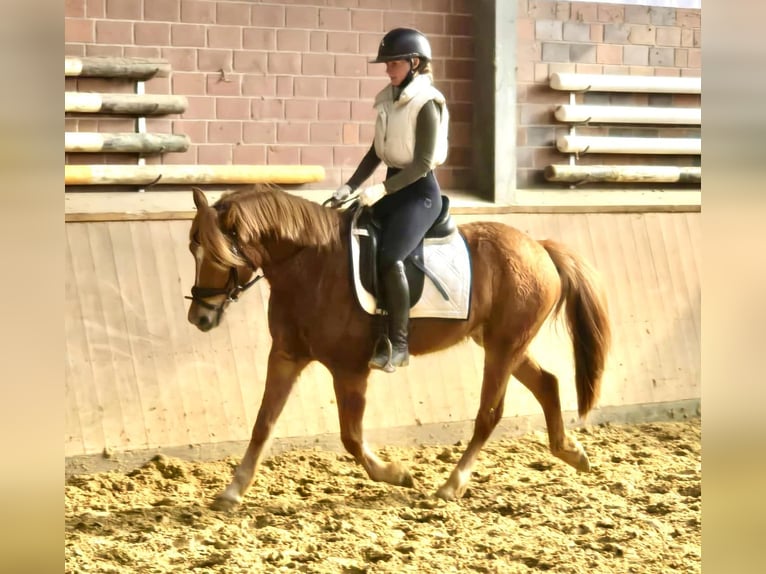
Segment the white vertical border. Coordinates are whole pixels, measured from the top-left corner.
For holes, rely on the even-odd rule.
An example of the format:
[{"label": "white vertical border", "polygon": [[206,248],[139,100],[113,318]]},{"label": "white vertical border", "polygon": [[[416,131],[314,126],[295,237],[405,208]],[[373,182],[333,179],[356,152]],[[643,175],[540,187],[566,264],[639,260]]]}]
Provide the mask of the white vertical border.
[{"label": "white vertical border", "polygon": [[515,197],[517,186],[516,175],[517,89],[516,85],[517,41],[516,25],[517,17],[517,1],[497,0],[495,4],[495,80],[494,84],[495,94],[495,151],[494,200],[496,204],[506,205],[515,203]]}]

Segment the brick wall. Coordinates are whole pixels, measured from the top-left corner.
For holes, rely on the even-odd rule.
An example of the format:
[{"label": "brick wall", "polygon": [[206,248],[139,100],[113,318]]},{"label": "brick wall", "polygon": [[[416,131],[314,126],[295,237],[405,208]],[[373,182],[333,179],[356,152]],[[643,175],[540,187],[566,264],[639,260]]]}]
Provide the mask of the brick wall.
[{"label": "brick wall", "polygon": [[[547,84],[552,72],[568,72],[670,76],[701,76],[701,11],[697,10],[601,3],[561,2],[534,0],[518,0],[517,42],[518,56],[518,84],[517,183],[520,188],[550,186],[541,175],[546,164],[567,162],[569,156],[555,151],[555,137],[569,130],[552,117],[556,105],[569,103],[569,93],[552,91]],[[700,96],[678,95],[581,94],[577,96],[579,103],[629,105],[696,106],[700,104]],[[638,164],[663,164],[690,165],[699,163],[699,157],[673,156],[625,156],[586,154],[577,162],[581,164],[613,163]],[[577,128],[580,135],[651,135],[687,137],[698,136],[699,128],[644,128],[627,126],[607,128]]]},{"label": "brick wall", "polygon": [[[433,47],[436,85],[447,97],[451,115],[451,146],[448,162],[436,172],[444,189],[469,189],[472,183],[470,144],[472,126],[473,22],[469,0],[272,0],[267,2],[215,0],[66,0],[65,22],[66,54],[76,56],[130,56],[164,58],[172,63],[171,77],[150,79],[145,85],[146,93],[185,95],[190,103],[184,114],[147,120],[147,131],[187,134],[193,143],[187,152],[147,157],[146,163],[231,164],[319,164],[326,168],[327,180],[312,187],[332,188],[350,175],[372,141],[374,114],[371,105],[374,96],[387,82],[382,65],[367,64],[384,32],[395,26],[414,26],[427,34]],[[67,131],[133,131],[133,120],[74,116],[66,118]],[[67,78],[66,90],[133,92],[132,82]],[[136,155],[70,154],[67,163],[136,163]]]}]

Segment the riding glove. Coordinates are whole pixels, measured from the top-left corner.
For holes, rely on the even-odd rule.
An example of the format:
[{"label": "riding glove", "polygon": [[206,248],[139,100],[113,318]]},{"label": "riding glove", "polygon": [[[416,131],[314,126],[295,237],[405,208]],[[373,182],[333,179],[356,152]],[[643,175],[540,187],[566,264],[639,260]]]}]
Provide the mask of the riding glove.
[{"label": "riding glove", "polygon": [[379,183],[366,188],[359,194],[359,201],[361,205],[368,206],[373,204],[386,195],[386,190],[383,183]]},{"label": "riding glove", "polygon": [[332,198],[335,203],[339,203],[343,201],[350,195],[352,191],[351,187],[347,184],[343,184],[334,192]]}]

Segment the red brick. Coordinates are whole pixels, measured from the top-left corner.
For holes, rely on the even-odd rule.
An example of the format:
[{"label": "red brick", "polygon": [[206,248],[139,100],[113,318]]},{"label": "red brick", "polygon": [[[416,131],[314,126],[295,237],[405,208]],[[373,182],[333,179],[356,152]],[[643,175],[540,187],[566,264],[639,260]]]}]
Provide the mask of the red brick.
[{"label": "red brick", "polygon": [[208,130],[207,141],[210,143],[235,143],[242,141],[242,123],[238,121],[219,121],[215,120],[208,123]]},{"label": "red brick", "polygon": [[335,58],[335,74],[339,76],[362,76],[366,75],[367,67],[367,62],[366,58],[362,56],[342,55],[337,55]]},{"label": "red brick", "polygon": [[233,26],[206,26],[207,36],[207,43],[208,47],[226,49],[224,48],[237,49],[242,47],[242,28]]},{"label": "red brick", "polygon": [[605,64],[622,64],[622,57],[623,47],[620,45],[615,45],[601,44],[596,46],[596,59],[598,63]]},{"label": "red brick", "polygon": [[174,75],[177,72],[192,71],[196,71],[197,67],[197,55],[196,50],[189,48],[184,48],[164,47],[162,50],[162,57],[168,60]]},{"label": "red brick", "polygon": [[161,46],[170,45],[170,25],[166,23],[158,23],[136,22],[134,28],[135,43],[138,45],[155,46]]},{"label": "red brick", "polygon": [[674,65],[679,68],[688,67],[688,57],[689,49],[676,49],[674,56]]},{"label": "red brick", "polygon": [[216,8],[216,4],[210,1],[192,0],[181,0],[181,21],[194,23],[209,24],[215,22]]},{"label": "red brick", "polygon": [[206,75],[206,89],[208,95],[231,96],[237,96],[241,95],[241,75],[229,73],[223,74],[210,73]]},{"label": "red brick", "polygon": [[161,47],[157,46],[156,47],[150,46],[128,46],[124,48],[124,55],[127,57],[150,58],[159,58],[161,54]]},{"label": "red brick", "polygon": [[95,34],[96,42],[104,44],[121,44],[128,45],[133,43],[133,23],[127,21],[105,20],[95,20]]},{"label": "red brick", "polygon": [[323,31],[311,31],[309,39],[309,48],[311,52],[323,52],[327,51],[327,37],[328,33]]},{"label": "red brick", "polygon": [[462,33],[465,16],[451,15],[435,14],[415,13],[414,26],[428,36],[440,35],[445,33],[457,36],[466,35]]},{"label": "red brick", "polygon": [[301,71],[301,55],[297,53],[269,53],[267,60],[267,68],[269,73],[276,74],[285,74],[298,75]]},{"label": "red brick", "polygon": [[265,164],[266,156],[266,149],[264,145],[240,145],[235,147],[234,146],[232,160],[235,165],[261,165]]},{"label": "red brick", "polygon": [[338,144],[342,143],[342,124],[338,122],[323,122],[321,123],[315,123],[311,125],[310,134],[310,141],[313,143],[319,143]]},{"label": "red brick", "polygon": [[160,118],[154,117],[147,117],[146,120],[146,126],[147,132],[162,133],[167,134],[171,133],[172,127],[172,121],[164,117]]},{"label": "red brick", "polygon": [[216,2],[216,23],[220,25],[250,26],[251,9],[250,5],[246,3],[232,2]]},{"label": "red brick", "polygon": [[276,49],[276,32],[270,29],[252,28],[247,28],[243,30],[243,46],[245,49],[268,50],[272,50]]},{"label": "red brick", "polygon": [[179,134],[184,134],[188,136],[192,143],[200,143],[206,141],[207,133],[207,122],[199,120],[192,121],[186,120],[173,120],[172,133]]},{"label": "red brick", "polygon": [[234,51],[233,67],[234,71],[242,73],[259,74],[265,74],[267,69],[267,57],[266,53],[249,51]]},{"label": "red brick", "polygon": [[65,44],[64,49],[65,56],[81,57],[85,56],[86,51],[86,47],[81,44]]},{"label": "red brick", "polygon": [[276,124],[272,122],[249,122],[244,125],[243,134],[243,142],[248,143],[255,143],[268,144],[276,142]]},{"label": "red brick", "polygon": [[[388,83],[388,79],[383,77],[379,79],[363,78],[359,80],[360,84],[360,89],[359,98],[366,99],[372,100]],[[372,105],[372,101],[370,101],[368,105]]]},{"label": "red brick", "polygon": [[180,0],[144,0],[144,19],[152,21],[178,22],[180,18]]},{"label": "red brick", "polygon": [[658,27],[656,30],[656,41],[658,46],[681,46],[681,29],[673,27]]},{"label": "red brick", "polygon": [[105,0],[85,0],[85,15],[89,18],[105,18]]},{"label": "red brick", "polygon": [[332,165],[333,159],[333,148],[328,146],[306,146],[301,149],[301,156],[300,160],[302,165],[316,165],[327,166]]},{"label": "red brick", "polygon": [[619,23],[624,22],[624,6],[608,4],[599,4],[597,11],[597,18],[599,22],[606,22]]},{"label": "red brick", "polygon": [[331,76],[334,75],[334,58],[332,55],[320,54],[304,54],[302,57],[301,73],[305,75]]},{"label": "red brick", "polygon": [[173,46],[181,46],[204,47],[206,44],[205,26],[197,24],[171,24],[171,39]]},{"label": "red brick", "polygon": [[593,42],[600,43],[604,41],[604,24],[591,24],[590,29],[590,40]]},{"label": "red brick", "polygon": [[197,151],[198,163],[202,165],[208,164],[213,165],[225,165],[231,163],[232,153],[232,145],[199,145]]},{"label": "red brick", "polygon": [[324,98],[327,94],[327,85],[328,79],[315,77],[296,77],[294,80],[294,90],[295,96],[304,97]]},{"label": "red brick", "polygon": [[323,121],[330,120],[349,120],[351,117],[350,103],[346,102],[329,100],[319,101],[318,114],[319,119]]},{"label": "red brick", "polygon": [[358,54],[359,50],[358,40],[359,41],[358,34],[351,32],[331,32],[327,34],[327,50],[331,52],[340,53]]},{"label": "red brick", "polygon": [[110,45],[97,45],[91,44],[86,46],[85,47],[85,55],[90,56],[120,57],[124,55],[123,47]]},{"label": "red brick", "polygon": [[182,119],[209,119],[214,117],[214,99],[207,96],[190,96],[186,98],[188,102],[186,110],[182,115]]},{"label": "red brick", "polygon": [[308,51],[309,45],[309,31],[305,30],[287,29],[279,29],[276,34],[277,50],[282,51],[288,51],[303,52]]},{"label": "red brick", "polygon": [[655,75],[658,76],[673,77],[677,77],[680,75],[680,71],[676,68],[670,67],[659,67],[655,69]]},{"label": "red brick", "polygon": [[145,81],[145,92],[151,94],[167,94],[171,93],[171,86],[170,77],[155,77]]},{"label": "red brick", "polygon": [[[353,147],[349,146],[347,147],[337,146],[333,148],[333,165],[338,166],[347,166],[353,168],[355,168],[369,148],[372,143],[367,143],[366,145]],[[348,174],[349,178],[353,170],[353,169]],[[346,180],[347,176],[342,179]]]},{"label": "red brick", "polygon": [[373,122],[376,116],[375,112],[370,102],[366,101],[362,102],[358,101],[351,101],[351,119],[355,121],[368,122]]},{"label": "red brick", "polygon": [[330,98],[341,98],[354,99],[359,97],[359,80],[346,78],[331,78],[333,77],[327,79],[327,96]]},{"label": "red brick", "polygon": [[573,3],[571,7],[571,19],[577,22],[590,23],[597,22],[597,5],[590,3]]},{"label": "red brick", "polygon": [[224,120],[247,120],[251,118],[251,105],[250,100],[246,98],[231,97],[223,98],[216,98],[216,118]]},{"label": "red brick", "polygon": [[371,59],[377,54],[379,44],[382,38],[382,34],[378,33],[373,34],[371,33],[359,33],[359,53],[362,54]]},{"label": "red brick", "polygon": [[311,29],[314,29],[318,27],[318,16],[319,12],[318,8],[305,6],[287,6],[285,9],[285,24],[287,27]]},{"label": "red brick", "polygon": [[87,19],[65,18],[65,42],[73,42],[92,43],[94,40],[94,21]]},{"label": "red brick", "polygon": [[688,67],[693,69],[697,69],[701,68],[701,50],[696,48],[688,49]]},{"label": "red brick", "polygon": [[243,76],[242,85],[242,94],[246,96],[274,96],[276,93],[276,78],[272,76],[256,76],[248,74],[248,75]]},{"label": "red brick", "polygon": [[251,9],[251,25],[269,28],[267,27],[281,27],[285,26],[285,9],[283,6],[263,5],[253,5]]},{"label": "red brick", "polygon": [[342,136],[343,144],[347,145],[351,144],[356,146],[359,142],[359,125],[355,123],[344,123],[343,125]]},{"label": "red brick", "polygon": [[416,14],[410,11],[406,12],[397,12],[389,10],[383,10],[383,30],[387,31],[396,27],[409,27],[416,28],[419,26],[416,22]]},{"label": "red brick", "polygon": [[299,164],[300,158],[300,152],[301,148],[293,146],[279,145],[272,145],[267,148],[267,163],[270,165],[295,165]]},{"label": "red brick", "polygon": [[332,30],[351,30],[351,14],[350,10],[341,8],[319,8],[319,27],[323,29]]},{"label": "red brick", "polygon": [[[382,33],[383,29],[383,16],[381,12],[371,11],[353,11],[351,14],[351,28],[356,31],[360,32],[365,31]],[[375,42],[375,46],[377,49],[377,45],[380,41],[381,37],[378,37]]]},{"label": "red brick", "polygon": [[135,0],[106,0],[106,17],[111,19],[134,20],[142,20],[142,3]]},{"label": "red brick", "polygon": [[228,50],[218,50],[200,49],[198,52],[198,66],[200,71],[218,71],[222,69],[227,71],[232,69],[232,52]]},{"label": "red brick", "polygon": [[86,16],[85,5],[85,0],[65,0],[64,13],[65,17],[74,18],[82,18]]},{"label": "red brick", "polygon": [[285,118],[289,120],[298,120],[300,119],[307,120],[317,119],[317,107],[318,105],[316,100],[300,99],[291,98],[285,102]]},{"label": "red brick", "polygon": [[282,143],[308,143],[309,139],[309,124],[304,122],[286,122],[277,125],[277,142]]},{"label": "red brick", "polygon": [[284,119],[284,102],[280,99],[257,99],[251,101],[251,108],[252,110],[251,117],[257,120],[266,119],[266,120],[275,119]]},{"label": "red brick", "polygon": [[277,84],[276,88],[277,96],[282,97],[292,97],[294,94],[294,85],[292,76],[277,76]]},{"label": "red brick", "polygon": [[676,25],[683,28],[701,28],[701,14],[700,10],[688,9],[678,9],[676,12]]},{"label": "red brick", "polygon": [[197,145],[190,145],[186,152],[176,152],[163,154],[159,159],[163,165],[193,165],[198,163],[197,154]]},{"label": "red brick", "polygon": [[390,8],[390,0],[359,0],[359,7],[363,9],[386,9]]}]

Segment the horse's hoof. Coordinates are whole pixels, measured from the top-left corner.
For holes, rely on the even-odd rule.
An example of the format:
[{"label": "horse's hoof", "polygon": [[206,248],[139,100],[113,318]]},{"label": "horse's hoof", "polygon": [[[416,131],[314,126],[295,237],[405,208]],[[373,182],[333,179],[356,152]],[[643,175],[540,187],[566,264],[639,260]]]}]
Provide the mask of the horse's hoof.
[{"label": "horse's hoof", "polygon": [[585,453],[581,453],[581,455],[575,467],[578,472],[587,473],[591,471],[591,466],[588,458]]},{"label": "horse's hoof", "polygon": [[448,485],[443,485],[435,492],[435,497],[445,501],[452,501],[456,499],[456,494],[453,488],[446,486]]},{"label": "horse's hoof", "polygon": [[228,512],[233,510],[240,505],[240,501],[229,498],[222,495],[218,495],[213,501],[211,505],[211,509],[215,511]]},{"label": "horse's hoof", "polygon": [[415,485],[414,480],[409,472],[405,471],[402,477],[400,482],[400,486],[408,488],[414,488]]}]

